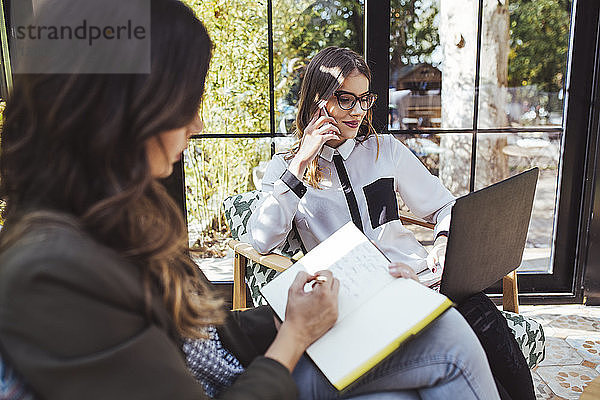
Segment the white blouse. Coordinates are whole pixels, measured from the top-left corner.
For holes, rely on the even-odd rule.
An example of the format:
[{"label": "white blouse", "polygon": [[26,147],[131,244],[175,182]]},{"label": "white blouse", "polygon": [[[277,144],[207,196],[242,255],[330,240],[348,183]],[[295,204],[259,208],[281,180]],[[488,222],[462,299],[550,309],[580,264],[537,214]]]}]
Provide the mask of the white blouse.
[{"label": "white blouse", "polygon": [[[268,253],[284,241],[294,222],[305,248],[309,251],[314,247],[352,219],[333,159],[335,153],[342,156],[357,203],[365,235],[374,242],[392,262],[402,262],[409,265],[417,274],[427,269],[427,251],[416,239],[412,232],[406,228],[398,218],[397,194],[415,215],[435,224],[434,235],[449,229],[451,209],[455,197],[424,166],[416,156],[399,141],[390,135],[370,136],[362,143],[349,139],[336,149],[324,145],[318,157],[318,162],[325,174],[319,188],[304,185],[290,174],[286,174],[288,185],[281,179],[291,160],[286,160],[283,154],[276,154],[266,168],[262,183],[262,189],[267,195],[248,220],[248,229],[252,238],[250,244],[261,253]],[[293,190],[288,186],[290,175],[303,190]]]}]

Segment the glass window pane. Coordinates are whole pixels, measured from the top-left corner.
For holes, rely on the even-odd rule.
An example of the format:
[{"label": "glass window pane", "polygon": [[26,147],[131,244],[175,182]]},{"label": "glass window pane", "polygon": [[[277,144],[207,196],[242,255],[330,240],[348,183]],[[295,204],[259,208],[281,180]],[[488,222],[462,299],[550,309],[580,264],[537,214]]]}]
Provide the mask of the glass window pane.
[{"label": "glass window pane", "polygon": [[470,168],[471,162],[472,134],[455,134],[445,133],[443,134],[395,134],[394,136],[405,144],[421,161],[432,174],[439,177],[442,183],[456,196],[461,196],[469,192]]},{"label": "glass window pane", "polygon": [[480,75],[479,128],[536,126],[547,125],[561,126],[563,110],[563,90],[567,59],[571,4],[571,0],[539,0],[533,1],[513,0],[500,3],[495,1],[484,1],[484,16],[483,20]]},{"label": "glass window pane", "polygon": [[389,129],[417,129],[428,128],[468,129],[472,128],[473,110],[476,44],[477,13],[470,0],[391,0],[390,55],[390,99]]},{"label": "glass window pane", "polygon": [[276,130],[283,133],[292,131],[292,124],[295,119],[297,103],[301,80],[305,67],[313,56],[322,49],[329,46],[347,47],[361,54],[363,53],[364,23],[364,0],[338,0],[334,1],[296,0],[273,0],[274,54],[275,95],[276,99]]},{"label": "glass window pane", "polygon": [[469,191],[469,186],[471,170],[472,144],[472,134],[446,134],[435,135],[440,139],[439,169],[439,177],[443,185],[456,197],[466,195]]},{"label": "glass window pane", "polygon": [[185,184],[188,230],[190,246],[201,249],[202,253],[196,254],[197,262],[211,281],[232,280],[233,261],[231,252],[225,244],[231,236],[224,217],[223,200],[232,195],[253,190],[259,183],[266,164],[270,158],[270,149],[271,139],[260,139],[199,139],[191,140],[184,157],[185,169]]},{"label": "glass window pane", "polygon": [[[442,183],[456,196],[467,194],[470,176],[470,166],[472,134],[442,134],[436,135],[422,134],[418,135],[410,134],[395,134],[394,136],[405,144],[421,161],[432,174],[439,177]],[[426,246],[432,244],[432,230],[415,225],[406,225],[413,232],[418,240]],[[409,211],[407,207],[398,199],[402,210]]]},{"label": "glass window pane", "polygon": [[440,145],[440,138],[438,135],[422,134],[418,135],[410,134],[394,134],[394,136],[410,149],[413,154],[416,155],[429,171],[431,173],[436,176],[439,176],[439,168],[440,154],[443,150]]},{"label": "glass window pane", "polygon": [[557,194],[558,170],[560,156],[561,134],[535,133],[505,134],[480,134],[478,136],[476,175],[476,189],[489,185],[533,167],[539,167],[540,171],[536,191],[533,210],[522,264],[517,271],[552,273],[551,253]]},{"label": "glass window pane", "polygon": [[266,3],[262,4],[245,0],[233,0],[225,2],[214,2],[185,0],[195,11],[206,26],[214,45],[210,69],[207,78],[202,109],[206,133],[232,133],[269,132],[269,105],[267,19]]}]

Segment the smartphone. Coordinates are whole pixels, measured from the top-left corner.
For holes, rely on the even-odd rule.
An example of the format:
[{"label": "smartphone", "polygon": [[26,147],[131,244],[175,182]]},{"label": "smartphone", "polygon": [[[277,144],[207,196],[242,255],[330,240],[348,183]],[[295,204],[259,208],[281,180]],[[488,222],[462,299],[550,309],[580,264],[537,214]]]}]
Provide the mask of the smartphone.
[{"label": "smartphone", "polygon": [[[328,112],[324,104],[320,108],[323,112],[326,117],[328,117],[332,118]],[[337,134],[334,130],[330,131],[327,133]],[[333,118],[334,120],[336,119],[334,118]]]}]

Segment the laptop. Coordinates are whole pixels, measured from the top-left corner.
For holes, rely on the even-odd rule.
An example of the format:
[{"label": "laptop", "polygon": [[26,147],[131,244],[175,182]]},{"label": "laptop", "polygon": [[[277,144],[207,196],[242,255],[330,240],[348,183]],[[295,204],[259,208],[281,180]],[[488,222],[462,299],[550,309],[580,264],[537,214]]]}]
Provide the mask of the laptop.
[{"label": "laptop", "polygon": [[445,260],[444,270],[442,275],[440,291],[456,303],[489,287],[520,265],[525,245],[532,209],[539,169],[534,168],[457,199],[453,207]]}]

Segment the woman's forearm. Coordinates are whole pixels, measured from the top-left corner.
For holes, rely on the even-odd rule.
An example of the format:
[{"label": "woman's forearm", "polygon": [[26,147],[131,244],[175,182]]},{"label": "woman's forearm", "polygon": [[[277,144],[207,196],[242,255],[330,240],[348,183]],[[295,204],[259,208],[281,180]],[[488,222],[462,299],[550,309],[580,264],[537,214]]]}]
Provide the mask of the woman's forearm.
[{"label": "woman's forearm", "polygon": [[265,357],[273,359],[285,366],[290,372],[292,372],[301,356],[307,348],[307,344],[305,341],[292,327],[285,323],[283,323],[275,339],[265,353]]},{"label": "woman's forearm", "polygon": [[[288,291],[288,298],[286,307],[285,318],[275,339],[265,354],[265,357],[272,358],[288,368],[290,372],[294,369],[299,359],[308,346],[328,331],[335,323],[338,317],[338,304],[339,282],[330,271],[317,271],[315,275],[310,275],[303,271],[299,271]],[[306,284],[313,282],[317,275],[321,276],[323,280],[306,293],[304,289]]]},{"label": "woman's forearm", "polygon": [[251,214],[247,224],[247,228],[250,238],[245,239],[250,245],[260,253],[266,254],[283,242],[291,230],[292,224],[300,199],[281,179],[288,166],[287,162],[281,156],[277,155],[269,162],[262,181],[262,199],[256,209]]},{"label": "woman's forearm", "polygon": [[301,181],[310,161],[308,161],[301,156],[300,154],[296,154],[288,166],[288,170]]}]

